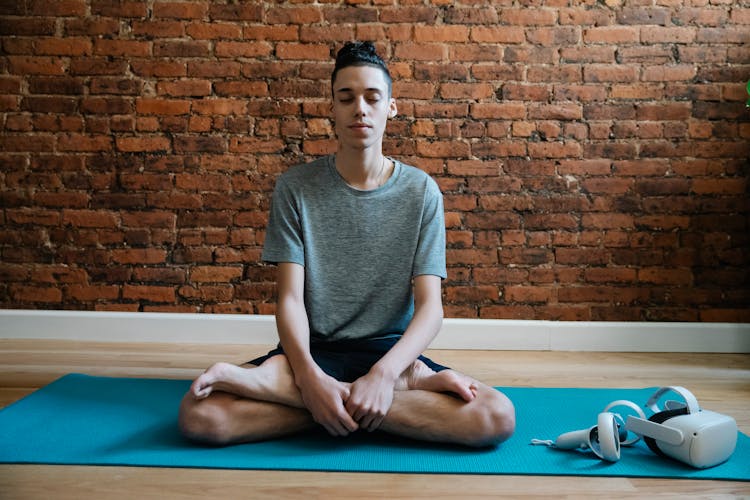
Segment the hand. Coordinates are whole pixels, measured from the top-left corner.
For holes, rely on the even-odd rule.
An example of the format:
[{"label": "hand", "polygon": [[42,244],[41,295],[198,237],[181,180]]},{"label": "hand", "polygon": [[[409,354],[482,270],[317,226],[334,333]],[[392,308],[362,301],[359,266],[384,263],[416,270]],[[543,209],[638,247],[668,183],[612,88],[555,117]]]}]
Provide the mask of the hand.
[{"label": "hand", "polygon": [[320,371],[312,376],[306,378],[298,385],[304,404],[316,422],[324,427],[332,436],[345,436],[352,432],[356,431],[359,427],[344,407],[344,402],[349,398],[349,389],[347,385]]},{"label": "hand", "polygon": [[350,388],[350,394],[346,404],[346,410],[360,427],[371,432],[379,427],[390,409],[393,399],[395,381],[387,378],[380,374],[371,372],[353,382]]}]

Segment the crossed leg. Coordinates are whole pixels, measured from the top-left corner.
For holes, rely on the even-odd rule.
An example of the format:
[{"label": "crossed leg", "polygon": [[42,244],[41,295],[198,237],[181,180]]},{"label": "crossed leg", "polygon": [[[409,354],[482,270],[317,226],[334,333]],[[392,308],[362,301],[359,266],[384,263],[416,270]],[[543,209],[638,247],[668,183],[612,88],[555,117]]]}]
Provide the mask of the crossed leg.
[{"label": "crossed leg", "polygon": [[[196,379],[181,403],[179,421],[182,432],[189,438],[206,443],[221,445],[269,439],[301,431],[317,425],[305,407],[285,355],[276,355],[257,367],[252,365],[238,366],[219,362]],[[434,372],[420,361],[416,361],[397,382],[392,405],[380,427],[383,431],[422,440],[457,443],[472,446],[486,446],[501,443],[513,433],[515,426],[515,415],[512,403],[500,392],[453,370]],[[464,393],[468,389],[475,396],[468,401],[446,393]]]}]

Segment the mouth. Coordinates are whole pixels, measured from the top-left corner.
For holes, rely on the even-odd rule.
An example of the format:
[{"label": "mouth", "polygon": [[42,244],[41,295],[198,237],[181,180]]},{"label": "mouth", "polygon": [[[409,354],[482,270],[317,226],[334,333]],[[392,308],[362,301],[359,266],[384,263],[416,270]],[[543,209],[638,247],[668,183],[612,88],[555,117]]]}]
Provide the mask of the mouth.
[{"label": "mouth", "polygon": [[363,130],[371,128],[371,126],[363,123],[357,123],[350,125],[349,128],[355,130]]}]

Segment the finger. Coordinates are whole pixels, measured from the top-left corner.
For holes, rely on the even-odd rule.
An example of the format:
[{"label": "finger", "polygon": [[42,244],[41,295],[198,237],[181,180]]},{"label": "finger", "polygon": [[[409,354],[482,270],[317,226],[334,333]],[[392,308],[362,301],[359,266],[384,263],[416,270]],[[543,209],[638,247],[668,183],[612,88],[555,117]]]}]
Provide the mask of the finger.
[{"label": "finger", "polygon": [[198,384],[194,384],[191,388],[191,392],[193,396],[197,399],[204,399],[210,394],[211,390],[211,386],[202,386]]},{"label": "finger", "polygon": [[368,415],[369,411],[366,407],[354,407],[351,412],[347,408],[347,412],[354,421],[361,423],[362,419]]},{"label": "finger", "polygon": [[360,426],[347,412],[343,412],[343,413],[339,418],[340,423],[347,432],[347,434],[354,431],[359,430]]},{"label": "finger", "polygon": [[372,432],[378,429],[382,423],[384,419],[384,417],[377,417],[376,419],[375,417],[367,428],[368,432]]},{"label": "finger", "polygon": [[334,426],[329,425],[325,425],[323,426],[330,435],[335,437],[341,435],[339,430]]},{"label": "finger", "polygon": [[471,387],[462,386],[464,387],[458,387],[456,392],[460,398],[467,402],[471,401],[476,398],[475,392],[472,391]]},{"label": "finger", "polygon": [[321,424],[327,431],[330,435],[335,436],[347,436],[348,432],[341,423],[340,421],[335,418],[331,420]]}]

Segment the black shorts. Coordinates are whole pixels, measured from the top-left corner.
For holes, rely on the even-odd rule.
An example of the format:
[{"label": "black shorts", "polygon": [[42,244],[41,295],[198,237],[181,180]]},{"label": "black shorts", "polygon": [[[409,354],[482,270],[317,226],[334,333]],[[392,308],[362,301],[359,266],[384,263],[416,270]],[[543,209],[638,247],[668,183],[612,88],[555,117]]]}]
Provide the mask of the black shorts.
[{"label": "black shorts", "polygon": [[[311,344],[311,354],[314,360],[324,372],[341,382],[352,382],[368,373],[372,366],[386,354],[399,339],[401,335],[389,335],[391,336],[368,339],[351,339],[327,342],[316,342]],[[280,345],[268,353],[249,362],[254,365],[260,365],[272,356],[285,353]],[[428,367],[437,372],[448,368],[439,364],[424,356],[420,355],[418,359],[425,363]]]}]

